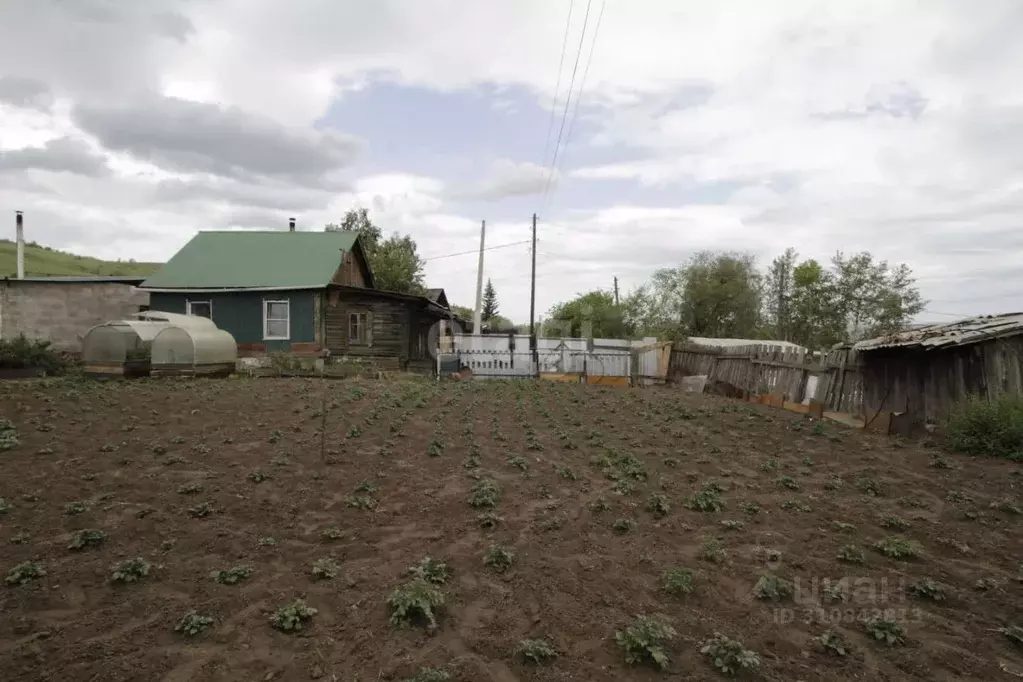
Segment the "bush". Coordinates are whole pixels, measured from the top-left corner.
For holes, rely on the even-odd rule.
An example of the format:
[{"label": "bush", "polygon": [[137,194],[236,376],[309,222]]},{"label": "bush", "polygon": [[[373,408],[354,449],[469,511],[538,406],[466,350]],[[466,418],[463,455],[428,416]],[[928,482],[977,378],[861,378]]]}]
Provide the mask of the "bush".
[{"label": "bush", "polygon": [[692,592],[693,586],[693,576],[690,570],[682,568],[676,568],[666,571],[662,578],[664,590],[669,594],[676,596],[680,596]]},{"label": "bush", "polygon": [[391,611],[390,624],[404,627],[412,625],[414,620],[420,618],[425,620],[429,630],[435,629],[437,625],[435,610],[443,606],[445,601],[443,593],[425,580],[417,579],[395,589],[387,599],[387,604]]},{"label": "bush", "polygon": [[251,576],[254,571],[251,567],[245,566],[236,566],[230,569],[211,572],[211,576],[215,582],[226,585],[233,585],[245,580]]},{"label": "bush", "polygon": [[114,567],[111,576],[111,581],[117,583],[129,583],[136,582],[147,576],[150,570],[150,565],[143,557],[136,557],[121,562]]},{"label": "bush", "polygon": [[5,580],[8,585],[23,585],[33,580],[38,579],[46,575],[45,567],[41,563],[37,562],[26,561],[16,566],[9,571]]},{"label": "bush", "polygon": [[297,599],[293,603],[280,607],[270,618],[270,622],[271,626],[283,632],[292,632],[302,630],[305,623],[311,619],[318,611],[314,608],[310,607],[302,599]]},{"label": "bush", "polygon": [[533,640],[527,639],[521,641],[517,652],[528,661],[539,664],[557,657],[557,653],[552,644],[547,639],[539,639]]},{"label": "bush", "polygon": [[638,616],[633,623],[624,629],[615,633],[615,641],[625,652],[626,662],[630,664],[640,663],[650,661],[663,670],[669,666],[670,660],[664,650],[663,646],[677,635],[676,631],[668,624],[645,616]]},{"label": "bush", "polygon": [[433,584],[441,585],[446,583],[451,574],[450,569],[445,562],[438,559],[427,556],[417,564],[408,569],[408,573],[415,578],[419,578]]},{"label": "bush", "polygon": [[179,621],[174,630],[187,636],[194,636],[201,633],[214,623],[214,619],[209,616],[199,614],[195,611],[190,611]]},{"label": "bush", "polygon": [[106,537],[106,532],[99,530],[80,530],[74,537],[67,548],[78,551],[90,547],[98,547],[103,543]]},{"label": "bush", "polygon": [[19,444],[19,440],[16,428],[13,423],[6,419],[0,418],[0,452],[11,450]]},{"label": "bush", "polygon": [[974,396],[958,404],[952,413],[947,426],[948,442],[951,449],[971,455],[981,455],[1006,458],[1015,461],[1023,461],[1023,395],[1003,395],[990,401]]},{"label": "bush", "polygon": [[792,596],[793,592],[793,587],[791,583],[784,579],[772,573],[765,573],[758,580],[753,589],[754,595],[759,599],[777,602]]},{"label": "bush", "polygon": [[484,565],[492,568],[498,572],[503,572],[509,569],[513,565],[515,557],[514,553],[509,549],[499,546],[491,546],[484,558]]},{"label": "bush", "polygon": [[7,340],[0,340],[0,369],[23,369],[27,368],[42,369],[48,374],[59,374],[65,370],[66,364],[63,356],[52,348],[49,341],[27,339],[24,335],[20,335],[16,338]]},{"label": "bush", "polygon": [[743,670],[754,668],[760,665],[760,660],[756,652],[744,648],[741,642],[729,638],[719,633],[715,633],[713,637],[705,641],[701,646],[700,652],[711,660],[714,666],[726,675],[733,675]]},{"label": "bush", "polygon": [[865,626],[868,632],[873,636],[875,640],[883,642],[889,646],[900,646],[905,644],[905,634],[903,628],[897,623],[893,621],[877,618],[873,618],[865,621]]}]

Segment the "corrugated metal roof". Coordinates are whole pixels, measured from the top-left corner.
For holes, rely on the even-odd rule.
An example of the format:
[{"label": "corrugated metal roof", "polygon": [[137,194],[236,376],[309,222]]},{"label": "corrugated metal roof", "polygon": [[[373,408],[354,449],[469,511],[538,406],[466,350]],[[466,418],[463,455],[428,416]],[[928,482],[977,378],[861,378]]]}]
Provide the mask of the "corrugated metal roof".
[{"label": "corrugated metal roof", "polygon": [[868,351],[886,348],[920,348],[927,350],[975,343],[989,339],[1019,334],[1023,333],[1023,313],[1008,313],[1008,314],[973,317],[950,323],[932,324],[919,328],[861,341],[854,345],[854,349],[860,351]]},{"label": "corrugated metal roof", "polygon": [[319,288],[328,285],[341,263],[341,251],[352,251],[358,235],[352,231],[322,232],[211,231],[198,233],[157,272],[142,283],[145,289],[236,289],[253,288],[276,289]]}]

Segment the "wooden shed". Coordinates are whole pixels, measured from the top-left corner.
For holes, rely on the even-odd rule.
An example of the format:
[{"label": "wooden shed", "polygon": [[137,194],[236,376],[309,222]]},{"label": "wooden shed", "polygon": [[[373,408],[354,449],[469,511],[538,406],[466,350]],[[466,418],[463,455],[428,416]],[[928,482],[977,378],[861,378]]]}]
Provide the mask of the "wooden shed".
[{"label": "wooden shed", "polygon": [[928,423],[938,424],[947,420],[955,404],[970,395],[991,399],[1003,394],[1023,394],[1023,312],[1002,315],[973,317],[952,323],[932,325],[859,342],[853,347],[858,353],[863,385],[863,409],[867,423],[879,415],[893,413],[907,423],[907,431],[918,431]]}]

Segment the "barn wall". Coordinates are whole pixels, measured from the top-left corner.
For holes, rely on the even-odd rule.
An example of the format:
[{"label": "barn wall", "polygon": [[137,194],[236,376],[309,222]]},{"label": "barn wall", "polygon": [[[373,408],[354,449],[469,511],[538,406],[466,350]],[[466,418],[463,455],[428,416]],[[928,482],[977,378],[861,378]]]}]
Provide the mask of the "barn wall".
[{"label": "barn wall", "polygon": [[863,353],[861,359],[864,387],[864,407],[868,416],[880,412],[907,412],[913,424],[940,423],[948,419],[956,403],[971,395],[992,399],[1004,394],[1023,394],[1023,337],[1011,337],[939,350],[883,349]]},{"label": "barn wall", "polygon": [[88,283],[66,282],[36,282],[7,280],[0,284],[0,338],[9,339],[23,334],[28,338],[48,340],[58,349],[76,352],[81,351],[81,339],[92,327],[109,321],[123,319],[139,311],[150,302],[150,294],[129,284],[105,282]]}]

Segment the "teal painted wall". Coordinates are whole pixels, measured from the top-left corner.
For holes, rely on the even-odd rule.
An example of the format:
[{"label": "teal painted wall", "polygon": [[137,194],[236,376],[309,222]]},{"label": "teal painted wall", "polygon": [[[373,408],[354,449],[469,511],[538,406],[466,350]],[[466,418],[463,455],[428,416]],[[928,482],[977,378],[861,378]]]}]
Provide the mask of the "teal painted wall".
[{"label": "teal painted wall", "polygon": [[[268,351],[288,351],[292,343],[311,343],[316,341],[315,319],[319,291],[305,290],[301,291],[236,292],[205,294],[164,293],[153,292],[150,297],[150,309],[185,314],[187,299],[197,301],[210,300],[212,309],[212,320],[218,327],[232,334],[237,343],[254,343],[265,344]],[[263,303],[264,299],[290,300],[290,340],[263,340]]]}]

